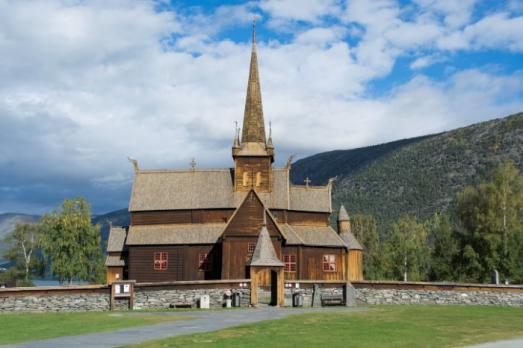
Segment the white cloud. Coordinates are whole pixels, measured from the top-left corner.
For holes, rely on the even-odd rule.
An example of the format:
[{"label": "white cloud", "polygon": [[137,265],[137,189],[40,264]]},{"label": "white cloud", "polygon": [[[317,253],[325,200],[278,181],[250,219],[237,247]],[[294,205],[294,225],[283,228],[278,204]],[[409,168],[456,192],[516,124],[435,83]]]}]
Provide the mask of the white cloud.
[{"label": "white cloud", "polygon": [[[171,11],[157,12],[151,2],[101,1],[66,3],[60,1],[16,2],[0,0],[0,168],[4,174],[0,179],[3,195],[0,201],[0,211],[16,206],[38,207],[34,190],[45,193],[47,201],[81,193],[95,196],[98,207],[117,207],[125,205],[128,193],[120,187],[128,185],[133,172],[126,156],[137,158],[143,168],[187,167],[194,155],[200,167],[231,165],[230,151],[234,121],[242,119],[250,51],[249,34],[242,43],[219,37],[220,31],[237,23],[246,28],[252,13],[259,11],[256,3],[220,7],[210,14],[199,12],[184,15]],[[296,152],[301,156],[324,150],[360,146],[448,129],[521,109],[521,73],[507,76],[474,70],[452,72],[447,82],[436,82],[425,76],[415,76],[379,98],[368,94],[368,85],[378,78],[387,76],[400,55],[416,57],[411,68],[421,68],[441,58],[430,49],[454,32],[464,41],[459,48],[476,47],[480,35],[501,20],[512,24],[491,29],[492,41],[484,41],[489,48],[497,40],[511,49],[519,48],[518,37],[502,34],[518,28],[519,19],[500,15],[459,29],[450,29],[434,14],[444,10],[428,10],[407,20],[403,9],[394,1],[353,1],[349,3],[339,23],[325,23],[321,18],[337,15],[343,6],[336,2],[307,2],[307,6],[291,6],[281,1],[263,1],[260,6],[264,20],[307,21],[285,42],[275,40],[258,42],[258,53],[266,121],[272,119],[278,164],[284,163],[287,154]],[[427,1],[426,8],[437,5]],[[467,16],[456,10],[461,19]],[[108,191],[112,195],[94,194]],[[27,183],[40,183],[37,188]]]},{"label": "white cloud", "polygon": [[338,15],[340,11],[340,6],[337,0],[309,0],[305,1],[299,0],[260,0],[259,7],[270,15],[272,19],[279,20],[285,20],[304,21],[314,23],[318,23],[322,17]]},{"label": "white cloud", "polygon": [[425,68],[435,63],[440,62],[445,60],[444,58],[436,54],[432,55],[429,55],[420,57],[416,59],[410,64],[410,68],[414,70],[421,69]]},{"label": "white cloud", "polygon": [[462,31],[457,31],[446,37],[442,37],[438,42],[438,46],[443,49],[455,50],[458,49],[482,49],[505,48],[514,51],[519,52],[523,51],[523,16],[517,17],[512,17],[507,13],[503,12],[490,15],[474,23],[467,26]]}]

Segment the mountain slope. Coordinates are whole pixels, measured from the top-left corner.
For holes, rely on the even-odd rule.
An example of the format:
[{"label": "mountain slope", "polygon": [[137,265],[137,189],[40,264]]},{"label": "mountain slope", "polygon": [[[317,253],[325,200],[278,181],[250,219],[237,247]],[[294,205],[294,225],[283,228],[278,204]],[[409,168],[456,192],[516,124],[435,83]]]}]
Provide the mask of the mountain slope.
[{"label": "mountain slope", "polygon": [[[376,146],[363,149],[335,151],[320,154],[299,160],[293,168],[292,179],[299,184],[304,176],[310,176],[314,183],[325,183],[325,178],[339,176],[333,191],[334,206],[344,203],[350,213],[365,213],[374,215],[378,220],[382,233],[390,222],[405,214],[412,214],[424,219],[435,212],[446,210],[456,193],[465,186],[485,179],[491,169],[505,159],[512,159],[519,168],[523,170],[523,112],[507,117],[477,124],[432,136],[405,140],[382,145],[380,151],[376,152]],[[364,161],[358,161],[357,153],[369,153],[368,158]],[[347,164],[351,161],[356,161],[355,165]]]}]

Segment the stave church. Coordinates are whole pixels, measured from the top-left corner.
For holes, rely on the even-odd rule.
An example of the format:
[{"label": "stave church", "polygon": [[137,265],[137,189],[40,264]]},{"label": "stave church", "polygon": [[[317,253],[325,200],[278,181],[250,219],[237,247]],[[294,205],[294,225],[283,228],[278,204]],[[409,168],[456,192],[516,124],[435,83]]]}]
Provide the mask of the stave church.
[{"label": "stave church", "polygon": [[107,281],[122,280],[134,280],[138,282],[159,282],[200,280],[269,278],[276,273],[284,281],[301,280],[361,280],[363,276],[362,248],[351,232],[350,218],[342,205],[338,213],[337,231],[330,226],[330,218],[333,211],[331,196],[333,184],[332,178],[326,186],[313,186],[308,179],[302,186],[290,183],[291,160],[285,167],[277,168],[273,166],[276,151],[270,128],[267,138],[264,120],[257,58],[255,29],[253,28],[252,48],[243,122],[241,133],[237,128],[232,145],[233,168],[199,169],[194,166],[181,170],[141,170],[135,161],[135,173],[129,205],[130,225],[125,227],[111,226],[107,247]]}]

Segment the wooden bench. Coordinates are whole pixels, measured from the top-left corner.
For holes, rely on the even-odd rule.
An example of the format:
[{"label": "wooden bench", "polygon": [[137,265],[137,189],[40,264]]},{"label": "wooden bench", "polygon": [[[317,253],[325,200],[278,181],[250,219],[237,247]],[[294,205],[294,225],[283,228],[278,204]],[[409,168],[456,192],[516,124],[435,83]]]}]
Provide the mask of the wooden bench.
[{"label": "wooden bench", "polygon": [[344,300],[343,295],[323,295],[322,294],[321,299],[322,306],[335,305],[342,305],[344,304]]},{"label": "wooden bench", "polygon": [[176,302],[178,303],[173,303],[168,306],[171,308],[192,308],[193,306],[194,305],[190,302]]}]

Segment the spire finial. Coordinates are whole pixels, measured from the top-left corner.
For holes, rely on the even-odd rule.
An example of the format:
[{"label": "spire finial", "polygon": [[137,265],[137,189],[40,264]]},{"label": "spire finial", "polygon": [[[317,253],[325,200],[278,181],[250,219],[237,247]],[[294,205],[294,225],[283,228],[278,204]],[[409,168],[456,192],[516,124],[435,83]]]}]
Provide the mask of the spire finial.
[{"label": "spire finial", "polygon": [[196,166],[196,164],[197,164],[195,159],[193,156],[190,163],[191,169],[191,170],[195,170]]},{"label": "spire finial", "polygon": [[255,51],[256,49],[256,18],[257,17],[253,16],[252,29],[252,50]]}]

